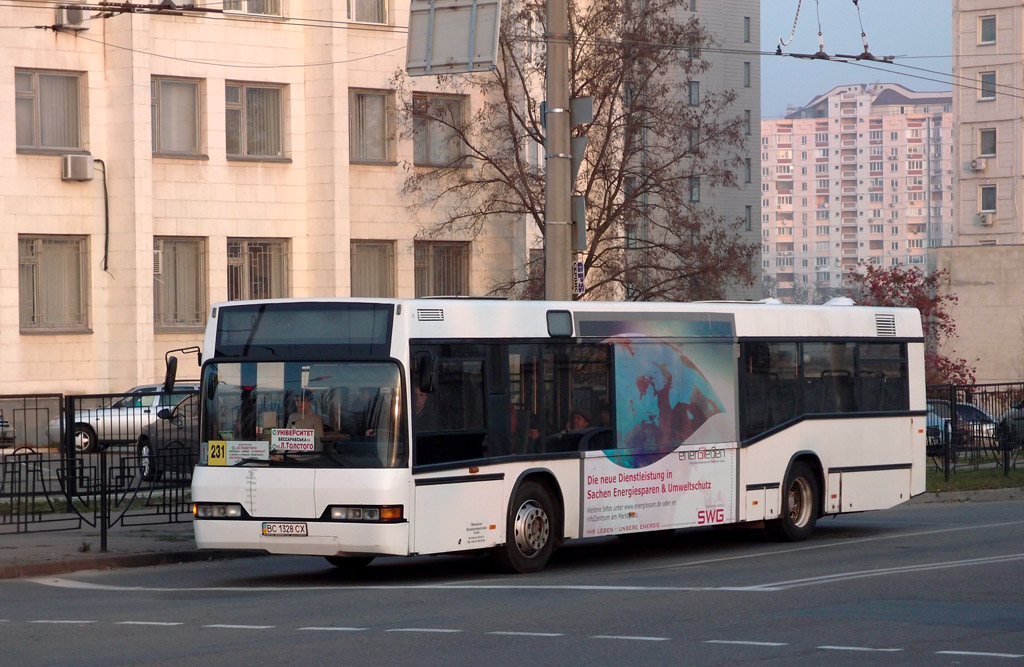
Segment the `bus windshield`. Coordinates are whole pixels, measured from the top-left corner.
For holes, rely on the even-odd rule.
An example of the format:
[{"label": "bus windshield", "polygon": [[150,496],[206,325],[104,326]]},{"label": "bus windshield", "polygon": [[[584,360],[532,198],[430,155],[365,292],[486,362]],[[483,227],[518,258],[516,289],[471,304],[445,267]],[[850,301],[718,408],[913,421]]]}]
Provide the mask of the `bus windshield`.
[{"label": "bus windshield", "polygon": [[245,362],[223,361],[208,364],[204,369],[203,386],[204,416],[200,465],[242,466],[246,465],[363,468],[386,468],[405,467],[408,457],[399,366],[392,362]]}]

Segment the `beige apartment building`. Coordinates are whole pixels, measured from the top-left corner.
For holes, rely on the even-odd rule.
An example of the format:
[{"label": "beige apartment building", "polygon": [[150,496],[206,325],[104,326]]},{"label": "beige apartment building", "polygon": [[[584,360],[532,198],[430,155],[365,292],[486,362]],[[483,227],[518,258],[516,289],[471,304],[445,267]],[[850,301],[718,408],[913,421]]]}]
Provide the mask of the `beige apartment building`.
[{"label": "beige apartment building", "polygon": [[1001,0],[953,0],[953,79],[956,83],[953,105],[957,140],[954,156],[959,179],[955,207],[956,231],[959,245],[1000,245],[1024,243],[1024,220],[1020,209],[1024,198],[1024,181],[1020,178],[1024,167],[1024,96],[1021,92],[1024,79],[1024,57],[1021,46],[1024,40],[1024,2]]},{"label": "beige apartment building", "polygon": [[953,142],[952,97],[950,93],[916,92],[894,83],[840,85],[787,114],[786,118],[761,122],[762,199],[761,203],[762,265],[766,295],[802,303],[821,302],[843,291],[847,274],[861,262],[884,266],[914,266],[927,269],[927,249],[953,243]]},{"label": "beige apartment building", "polygon": [[[404,68],[408,4],[386,0],[227,0],[207,6],[153,5],[158,9],[131,13],[85,5],[67,11],[39,1],[8,7],[0,20],[0,272],[0,393],[119,391],[161,378],[166,350],[199,344],[210,305],[216,301],[266,297],[480,295],[523,268],[541,241],[526,221],[488,225],[478,237],[421,238],[424,227],[440,219],[441,211],[413,209],[401,190],[409,172],[445,162],[451,143],[440,125],[400,114],[401,105],[430,100],[448,105],[455,116],[470,118],[475,101],[461,96],[440,96],[432,76],[410,79],[411,100],[400,100],[392,79]],[[724,44],[749,44],[750,53],[708,54],[715,62],[709,87],[734,87],[751,129],[759,123],[758,0],[694,1],[690,3]],[[730,219],[754,220],[758,184],[756,133],[749,129],[751,166],[740,188],[726,193],[704,192]],[[180,377],[196,376],[199,369],[182,362]]]}]

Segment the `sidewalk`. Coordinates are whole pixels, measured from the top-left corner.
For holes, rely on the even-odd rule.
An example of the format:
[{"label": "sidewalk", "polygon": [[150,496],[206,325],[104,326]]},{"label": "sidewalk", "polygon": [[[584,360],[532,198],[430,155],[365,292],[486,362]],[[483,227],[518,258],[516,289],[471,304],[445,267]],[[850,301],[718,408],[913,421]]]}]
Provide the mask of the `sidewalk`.
[{"label": "sidewalk", "polygon": [[200,551],[196,549],[191,522],[186,523],[125,527],[117,527],[107,531],[107,552],[100,551],[101,542],[100,529],[89,527],[79,530],[8,534],[0,534],[0,579],[53,575],[83,570],[135,567],[251,556],[257,552]]},{"label": "sidewalk", "polygon": [[[258,556],[261,552],[198,551],[195,546],[191,522],[114,528],[107,531],[107,552],[100,552],[101,538],[99,528],[54,532],[0,534],[0,579],[54,575],[83,570],[124,568],[231,558]],[[984,502],[1024,499],[1024,488],[1008,488],[982,491],[925,493],[910,500],[911,504],[934,503]]]}]

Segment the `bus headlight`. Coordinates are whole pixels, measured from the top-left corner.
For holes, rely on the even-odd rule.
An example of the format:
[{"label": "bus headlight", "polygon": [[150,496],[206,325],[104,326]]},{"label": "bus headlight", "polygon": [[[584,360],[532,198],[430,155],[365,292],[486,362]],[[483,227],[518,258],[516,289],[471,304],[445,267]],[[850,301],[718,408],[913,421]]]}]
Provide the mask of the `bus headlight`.
[{"label": "bus headlight", "polygon": [[241,518],[243,515],[242,505],[238,504],[194,503],[192,506],[193,516],[198,519],[226,519]]},{"label": "bus headlight", "polygon": [[331,520],[340,521],[383,522],[395,522],[404,520],[403,506],[329,506],[329,515]]}]

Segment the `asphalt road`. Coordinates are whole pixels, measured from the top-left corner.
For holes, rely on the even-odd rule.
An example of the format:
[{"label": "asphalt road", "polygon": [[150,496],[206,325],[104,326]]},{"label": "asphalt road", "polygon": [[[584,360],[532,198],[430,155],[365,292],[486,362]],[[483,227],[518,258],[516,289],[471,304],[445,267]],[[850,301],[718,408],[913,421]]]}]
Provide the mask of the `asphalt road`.
[{"label": "asphalt road", "polygon": [[556,553],[545,572],[529,576],[498,575],[483,557],[380,559],[358,574],[342,574],[319,558],[273,557],[177,565],[0,582],[0,627],[3,633],[3,661],[9,664],[137,665],[191,662],[222,665],[306,664],[357,665],[681,664],[980,665],[1024,662],[1024,502],[911,505],[877,513],[823,520],[811,541],[795,544],[771,543],[757,530],[719,529],[676,533],[657,542],[605,538],[571,545]]}]

